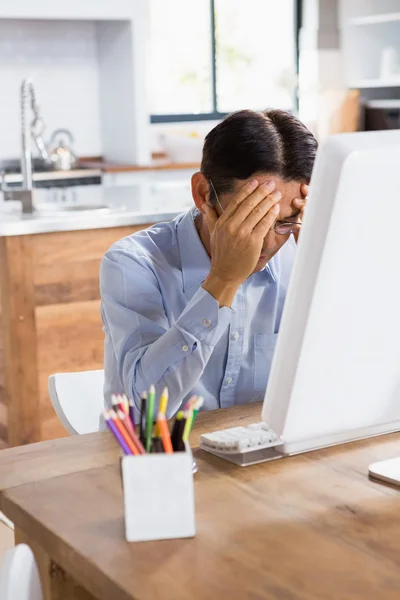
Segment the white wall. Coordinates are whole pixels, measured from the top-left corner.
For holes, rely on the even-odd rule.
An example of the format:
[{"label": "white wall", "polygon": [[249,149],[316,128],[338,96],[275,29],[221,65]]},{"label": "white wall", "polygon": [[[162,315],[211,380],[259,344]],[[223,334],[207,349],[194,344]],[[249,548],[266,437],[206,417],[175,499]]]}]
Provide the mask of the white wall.
[{"label": "white wall", "polygon": [[19,90],[21,82],[25,77],[32,77],[35,82],[38,99],[46,125],[45,139],[55,129],[61,127],[70,129],[75,138],[74,150],[80,155],[95,155],[102,154],[100,131],[96,26],[94,22],[86,21],[56,21],[0,20],[0,158],[18,157],[20,152],[19,129],[20,110],[19,99]]},{"label": "white wall", "polygon": [[340,13],[340,18],[341,26],[344,26],[347,20],[354,17],[395,12],[399,12],[399,0],[339,0]]},{"label": "white wall", "polygon": [[303,25],[300,37],[299,92],[299,109],[300,117],[321,141],[330,131],[333,116],[343,100],[345,89],[343,57],[340,46],[338,6],[338,0],[304,0],[303,9]]},{"label": "white wall", "polygon": [[70,128],[76,138],[75,149],[78,155],[102,154],[109,160],[146,164],[150,162],[145,62],[148,27],[148,0],[70,0],[64,3],[50,2],[46,0],[18,0],[7,2],[0,0],[0,158],[19,155],[19,90],[22,79],[30,76],[34,79],[49,134],[52,129],[60,127]]},{"label": "white wall", "polygon": [[349,86],[354,87],[363,86],[363,81],[378,80],[381,76],[381,61],[383,51],[389,47],[396,48],[400,53],[400,28],[399,21],[365,24],[356,26],[351,23],[351,19],[368,16],[381,15],[400,12],[400,0],[354,0],[350,3],[345,0],[340,0],[340,19],[342,31],[342,45],[346,60],[346,75]]},{"label": "white wall", "polygon": [[99,20],[130,20],[137,11],[143,11],[148,0],[69,0],[66,2],[60,2],[45,0],[16,0],[12,1],[1,0],[0,5],[0,18],[37,19],[66,19],[91,20],[95,18]]}]

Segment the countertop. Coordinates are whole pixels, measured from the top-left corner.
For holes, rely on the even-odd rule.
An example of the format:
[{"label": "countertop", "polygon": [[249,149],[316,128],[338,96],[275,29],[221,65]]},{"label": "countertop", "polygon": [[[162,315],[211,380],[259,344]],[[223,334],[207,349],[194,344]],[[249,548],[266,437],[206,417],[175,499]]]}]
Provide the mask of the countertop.
[{"label": "countertop", "polygon": [[91,169],[99,169],[105,173],[113,173],[130,172],[143,171],[166,170],[180,170],[191,169],[195,171],[200,169],[200,162],[180,163],[172,162],[165,156],[161,155],[161,156],[153,158],[151,163],[148,165],[121,164],[108,162],[102,159],[80,159],[79,162],[80,166]]},{"label": "countertop", "polygon": [[[189,179],[156,184],[146,181],[127,187],[106,187],[99,185],[78,186],[64,189],[38,189],[34,191],[34,204],[41,210],[33,214],[23,215],[21,211],[21,203],[0,201],[0,236],[12,236],[45,233],[59,231],[70,231],[145,224],[171,220],[181,213],[189,209],[193,204]],[[102,210],[91,210],[91,207],[99,205],[109,207]],[[64,207],[64,212],[57,212],[59,207]],[[81,207],[78,211],[70,210],[74,207]],[[81,210],[85,206],[88,210]]]}]

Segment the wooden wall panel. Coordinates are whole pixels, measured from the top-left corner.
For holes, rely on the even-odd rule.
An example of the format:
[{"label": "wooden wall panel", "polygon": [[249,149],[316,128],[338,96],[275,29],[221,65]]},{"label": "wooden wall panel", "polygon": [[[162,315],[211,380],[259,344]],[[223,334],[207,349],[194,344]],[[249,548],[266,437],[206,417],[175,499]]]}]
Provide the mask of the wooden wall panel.
[{"label": "wooden wall panel", "polygon": [[[100,300],[96,301],[36,307],[36,317],[38,353],[38,365],[46,365],[53,372],[74,370],[78,371],[87,370],[89,364],[103,364],[103,343],[104,337],[100,313]],[[43,371],[40,366],[39,372]]]},{"label": "wooden wall panel", "polygon": [[4,447],[4,444],[7,444],[8,437],[7,424],[8,420],[8,416],[6,402],[5,377],[4,354],[3,330],[2,327],[1,303],[0,301],[0,448]]},{"label": "wooden wall panel", "polygon": [[[56,264],[45,268],[41,268],[40,273],[35,274],[38,280],[35,281],[35,296],[36,306],[44,306],[56,303],[67,303],[96,300],[100,298],[99,287],[99,267],[100,259],[95,260],[84,260],[74,263],[68,263],[61,266]],[[42,284],[40,278],[46,279]]]},{"label": "wooden wall panel", "polygon": [[40,424],[36,351],[36,332],[33,277],[34,250],[32,246],[32,235],[0,238],[0,281],[2,312],[2,328],[3,334],[6,393],[8,416],[8,444],[17,445],[40,440]]},{"label": "wooden wall panel", "polygon": [[1,305],[0,301],[0,404],[6,404],[5,389],[5,377],[4,356],[4,350],[3,331],[2,324]]},{"label": "wooden wall panel", "polygon": [[100,300],[93,301],[36,307],[36,314],[38,370],[42,432],[42,439],[48,439],[61,436],[65,431],[62,425],[58,421],[51,404],[47,389],[48,376],[53,373],[83,371],[103,368],[104,344],[104,337],[100,313]]},{"label": "wooden wall panel", "polygon": [[41,424],[41,440],[52,440],[56,439],[70,436],[69,432],[65,429],[55,413],[54,414],[54,410],[50,417],[44,418]]},{"label": "wooden wall panel", "polygon": [[102,256],[115,241],[147,226],[126,227],[83,231],[50,233],[35,237],[35,247],[34,281],[35,285],[36,305],[41,306],[49,304],[88,301],[99,299],[99,269]]},{"label": "wooden wall panel", "polygon": [[80,259],[89,260],[101,258],[107,250],[114,242],[139,230],[148,227],[148,225],[135,226],[74,231],[58,232],[37,235],[35,238],[35,268],[51,266],[54,264],[60,264],[73,263]]},{"label": "wooden wall panel", "polygon": [[[99,280],[99,266],[104,253],[116,241],[138,230],[148,227],[144,225],[133,227],[120,227],[94,230],[62,232],[5,238],[0,238],[0,285],[3,320],[0,333],[0,438],[6,438],[8,420],[10,444],[15,445],[43,439],[51,439],[68,435],[52,409],[47,389],[48,376],[53,373],[99,369],[103,367],[103,352],[104,338],[100,313]],[[7,404],[7,412],[1,409],[2,402]],[[3,361],[6,374],[2,368]]]}]

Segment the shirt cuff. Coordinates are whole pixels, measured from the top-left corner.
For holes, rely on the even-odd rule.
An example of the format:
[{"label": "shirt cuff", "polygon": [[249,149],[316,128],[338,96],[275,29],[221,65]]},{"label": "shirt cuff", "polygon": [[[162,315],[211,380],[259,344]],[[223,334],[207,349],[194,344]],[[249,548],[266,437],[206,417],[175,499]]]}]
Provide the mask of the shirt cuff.
[{"label": "shirt cuff", "polygon": [[193,343],[193,338],[208,345],[213,346],[218,342],[224,332],[228,327],[235,311],[228,307],[220,307],[216,299],[208,292],[201,287],[192,298],[177,321],[176,326],[187,340],[189,345]]}]

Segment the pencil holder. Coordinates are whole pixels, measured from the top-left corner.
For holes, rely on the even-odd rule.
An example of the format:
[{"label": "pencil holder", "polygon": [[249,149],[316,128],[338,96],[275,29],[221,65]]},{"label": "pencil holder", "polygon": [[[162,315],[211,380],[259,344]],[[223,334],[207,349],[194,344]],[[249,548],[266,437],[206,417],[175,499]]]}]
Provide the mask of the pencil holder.
[{"label": "pencil holder", "polygon": [[193,456],[192,450],[190,445],[188,441],[185,442],[185,447],[186,451],[190,456],[192,464],[192,471],[193,475],[197,473],[198,471],[198,466]]},{"label": "pencil holder", "polygon": [[122,471],[125,517],[125,529],[127,541],[133,542],[191,537],[195,536],[195,521],[192,456],[190,452],[176,452],[172,454],[159,453],[136,456],[123,456],[122,461]]}]

